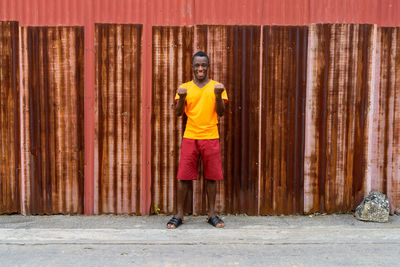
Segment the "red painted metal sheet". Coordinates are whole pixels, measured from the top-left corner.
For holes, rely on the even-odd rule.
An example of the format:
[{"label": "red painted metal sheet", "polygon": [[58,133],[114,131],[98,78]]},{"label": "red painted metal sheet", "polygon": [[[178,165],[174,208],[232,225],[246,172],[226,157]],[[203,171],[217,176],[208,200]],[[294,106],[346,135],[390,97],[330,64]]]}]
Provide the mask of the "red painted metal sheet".
[{"label": "red painted metal sheet", "polygon": [[140,214],[141,169],[142,165],[141,157],[142,149],[141,126],[142,128],[141,97],[142,80],[141,71],[141,47],[142,25],[96,24],[95,44],[96,58],[96,116],[95,165],[95,173],[94,210],[95,214],[110,213],[124,214],[131,213]]},{"label": "red painted metal sheet", "polygon": [[162,1],[152,0],[145,1],[137,0],[89,0],[85,1],[73,0],[2,0],[0,4],[0,20],[17,20],[22,25],[46,26],[53,25],[86,25],[86,20],[89,12],[94,23],[136,23],[156,25],[176,25],[215,24],[298,25],[304,25],[312,23],[362,23],[377,24],[381,26],[400,26],[400,2],[396,0],[289,0],[282,1],[278,0],[265,1],[261,0],[226,0],[222,1],[206,0],[166,0]]},{"label": "red painted metal sheet", "polygon": [[84,1],[83,13],[85,14],[84,25],[85,29],[84,46],[85,46],[84,61],[85,66],[84,69],[84,112],[84,142],[85,146],[84,163],[84,213],[87,215],[94,215],[94,153],[95,145],[94,147],[95,133],[95,88],[95,50],[94,45],[95,41],[94,32],[95,32],[93,20],[93,11],[94,5],[92,1]]},{"label": "red painted metal sheet", "polygon": [[368,107],[368,96],[372,88],[368,82],[371,71],[372,46],[374,29],[373,25],[336,24],[318,24],[310,26],[308,65],[305,151],[304,190],[304,208],[306,213],[313,212],[344,212],[350,210],[360,203],[364,194],[363,187],[366,165],[364,140],[367,132],[366,126]]},{"label": "red painted metal sheet", "polygon": [[304,116],[306,81],[307,49],[308,31],[307,27],[265,26],[263,30],[263,58],[262,73],[263,79],[262,83],[261,132],[261,163],[260,186],[260,214],[295,214],[303,213],[303,174],[304,156]]},{"label": "red painted metal sheet", "polygon": [[344,0],[326,0],[322,1],[318,0],[308,0],[309,10],[309,19],[308,23],[349,23],[372,24],[376,24],[380,26],[398,26],[400,22],[400,2],[397,0],[354,0],[350,1]]},{"label": "red painted metal sheet", "polygon": [[20,135],[19,131],[20,127],[19,110],[19,70],[18,65],[19,51],[18,47],[19,41],[18,26],[18,22],[0,22],[0,141],[0,214],[7,213],[13,213],[20,212]]},{"label": "red painted metal sheet", "polygon": [[83,134],[83,27],[22,27],[21,32],[21,57],[22,87],[21,93],[22,117],[22,150],[24,161],[22,177],[24,192],[22,208],[24,214],[67,214],[83,212],[83,155],[84,151]]},{"label": "red painted metal sheet", "polygon": [[388,195],[391,206],[391,213],[396,212],[400,214],[400,116],[399,118],[400,103],[400,28],[378,28],[377,32],[375,49],[376,53],[376,63],[373,82],[375,89],[370,99],[372,103],[372,110],[370,114],[370,127],[368,145],[368,163],[366,184],[365,187],[367,191],[379,191]]},{"label": "red painted metal sheet", "polygon": [[[179,160],[181,142],[185,126],[182,117],[177,117],[175,113],[175,103],[174,99],[176,91],[179,85],[192,79],[191,70],[191,60],[193,49],[193,27],[153,27],[153,73],[152,112],[152,174],[152,212],[172,213],[176,212],[176,196],[177,180],[176,178]],[[186,212],[191,212],[191,206],[190,209]]]}]

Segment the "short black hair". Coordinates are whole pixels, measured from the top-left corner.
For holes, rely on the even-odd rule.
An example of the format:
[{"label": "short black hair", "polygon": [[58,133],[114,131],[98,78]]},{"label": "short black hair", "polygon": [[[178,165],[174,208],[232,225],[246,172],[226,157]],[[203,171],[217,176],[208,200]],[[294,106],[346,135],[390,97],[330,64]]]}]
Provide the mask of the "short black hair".
[{"label": "short black hair", "polygon": [[197,57],[206,57],[209,65],[210,63],[210,61],[208,56],[205,52],[201,51],[199,51],[193,55],[192,59],[192,63],[193,65],[194,58]]}]

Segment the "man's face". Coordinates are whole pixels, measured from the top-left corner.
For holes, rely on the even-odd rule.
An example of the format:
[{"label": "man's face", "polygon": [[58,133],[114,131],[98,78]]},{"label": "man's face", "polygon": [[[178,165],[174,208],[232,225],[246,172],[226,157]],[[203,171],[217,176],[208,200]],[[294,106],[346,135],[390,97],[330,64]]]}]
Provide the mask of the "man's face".
[{"label": "man's face", "polygon": [[207,57],[203,57],[197,56],[193,59],[192,67],[193,73],[196,79],[200,81],[204,80],[207,76],[208,66],[209,68],[209,63]]}]

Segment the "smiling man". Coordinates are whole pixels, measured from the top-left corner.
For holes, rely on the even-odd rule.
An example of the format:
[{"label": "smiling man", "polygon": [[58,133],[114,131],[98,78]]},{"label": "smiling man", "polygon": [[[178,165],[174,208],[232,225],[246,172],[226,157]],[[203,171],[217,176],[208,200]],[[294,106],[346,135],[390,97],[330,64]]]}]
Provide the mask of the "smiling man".
[{"label": "smiling man", "polygon": [[218,228],[224,227],[224,223],[215,213],[216,185],[216,181],[223,179],[218,127],[218,116],[223,116],[225,109],[225,103],[228,99],[224,85],[213,80],[208,77],[209,62],[209,58],[207,54],[200,51],[193,55],[192,60],[192,68],[194,79],[179,86],[175,97],[176,105],[176,113],[179,117],[185,112],[188,118],[182,142],[180,163],[178,173],[177,208],[178,212],[177,215],[173,216],[167,224],[167,228],[174,229],[183,223],[183,209],[191,181],[197,179],[198,169],[198,161],[201,155],[206,183],[206,188],[208,200],[208,223]]}]

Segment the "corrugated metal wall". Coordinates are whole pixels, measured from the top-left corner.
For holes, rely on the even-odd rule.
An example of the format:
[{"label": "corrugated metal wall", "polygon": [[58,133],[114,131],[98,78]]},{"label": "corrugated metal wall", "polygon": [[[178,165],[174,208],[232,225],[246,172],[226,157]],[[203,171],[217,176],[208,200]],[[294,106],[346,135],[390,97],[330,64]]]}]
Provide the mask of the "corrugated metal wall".
[{"label": "corrugated metal wall", "polygon": [[22,189],[24,193],[22,197],[22,209],[25,214],[83,213],[83,151],[84,147],[83,138],[83,27],[21,27],[21,72],[22,78],[21,99],[22,111],[21,115],[22,125]]},{"label": "corrugated metal wall", "polygon": [[[397,110],[399,106],[398,27],[400,23],[400,2],[396,0],[356,0],[218,1],[176,0],[160,1],[122,0],[118,1],[104,0],[73,1],[57,0],[5,0],[0,2],[0,20],[19,20],[21,37],[18,51],[5,52],[20,60],[21,76],[2,66],[2,77],[15,77],[21,86],[21,94],[16,87],[19,114],[14,116],[16,135],[21,134],[21,147],[14,150],[15,166],[10,170],[16,174],[0,181],[20,195],[8,204],[24,213],[80,213],[83,205],[85,214],[102,213],[124,213],[147,214],[158,204],[162,212],[171,213],[175,210],[175,182],[172,178],[178,160],[180,137],[185,123],[174,117],[169,98],[179,83],[191,78],[187,57],[193,51],[203,49],[212,55],[212,77],[226,84],[230,98],[226,114],[221,120],[221,132],[225,181],[218,184],[218,210],[231,213],[268,214],[345,211],[355,206],[367,192],[374,189],[386,192],[392,201],[391,211],[400,210],[399,173],[400,164]],[[56,140],[59,133],[71,138],[60,145],[66,152],[78,142],[81,159],[67,161],[64,171],[84,171],[67,182],[49,172],[46,159],[52,155],[52,147],[46,148],[47,139]],[[52,80],[62,82],[57,88],[67,95],[80,93],[79,113],[75,114],[67,107],[66,114],[45,115],[51,108],[52,98],[37,98],[46,93]],[[204,213],[207,205],[202,180],[194,183],[187,211],[196,214]],[[85,34],[67,33],[69,28],[59,28],[58,52],[50,52],[49,38],[40,39],[53,28],[26,28],[26,26],[84,26]],[[64,125],[76,126],[69,118],[84,115],[84,120],[77,122],[82,132],[50,128],[52,119],[64,118]],[[64,92],[64,74],[83,77],[72,91]],[[81,38],[82,58],[73,58],[72,38]],[[40,54],[61,59],[52,68]],[[134,39],[125,47],[118,46],[130,31]],[[107,44],[113,50],[99,50],[99,44]],[[138,99],[140,104],[124,103],[129,98]],[[40,58],[29,70],[29,59]],[[79,64],[78,71],[72,74],[71,64]],[[129,106],[136,114],[122,111]],[[307,25],[301,27],[267,25]],[[309,23],[345,23],[331,25]],[[17,179],[21,164],[21,182]],[[178,47],[184,41],[188,48]],[[10,129],[2,123],[1,129]],[[179,127],[171,132],[172,125]],[[7,133],[7,140],[14,138]],[[118,23],[106,25],[95,23]],[[59,157],[68,157],[61,152]]]},{"label": "corrugated metal wall", "polygon": [[20,140],[19,100],[19,72],[18,63],[19,51],[18,47],[19,43],[18,26],[18,22],[0,22],[0,143],[0,214],[5,213],[14,213],[20,211]]},{"label": "corrugated metal wall", "polygon": [[95,213],[112,213],[121,214],[131,213],[140,214],[141,168],[141,56],[142,25],[96,24],[95,46],[96,56],[96,123],[95,158]]}]

